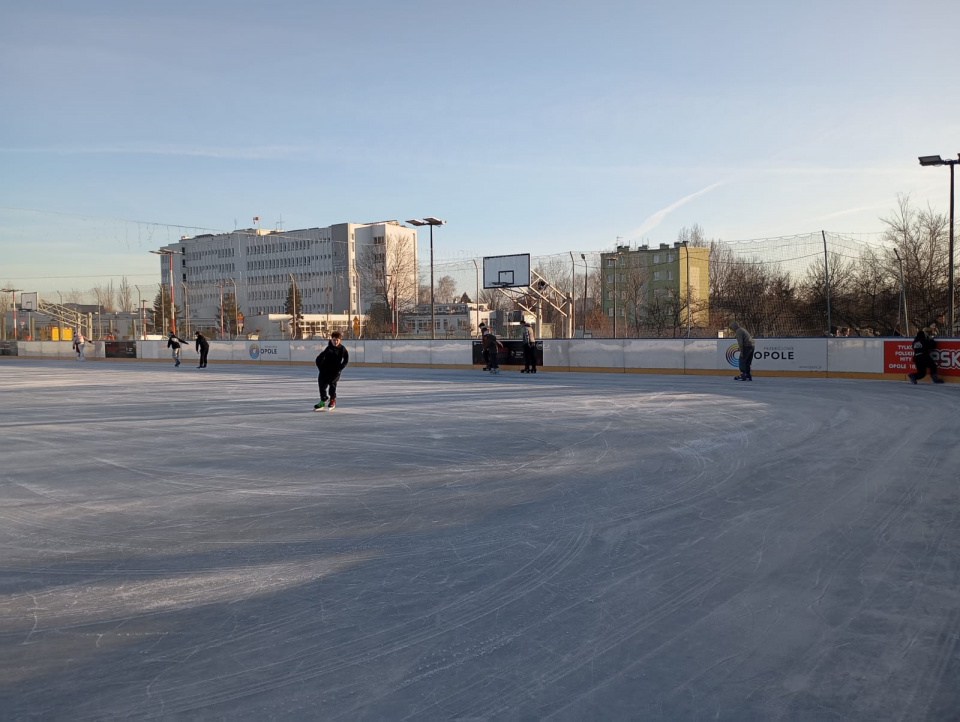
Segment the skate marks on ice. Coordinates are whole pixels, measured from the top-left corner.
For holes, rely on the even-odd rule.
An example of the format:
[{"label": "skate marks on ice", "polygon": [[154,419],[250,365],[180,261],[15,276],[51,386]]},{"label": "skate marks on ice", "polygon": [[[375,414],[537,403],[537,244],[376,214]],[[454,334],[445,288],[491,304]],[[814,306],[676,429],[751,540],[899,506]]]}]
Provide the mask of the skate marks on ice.
[{"label": "skate marks on ice", "polygon": [[[22,715],[71,709],[75,717],[193,715],[205,716],[362,718],[812,718],[939,719],[955,704],[957,547],[955,510],[955,394],[919,402],[888,384],[763,379],[763,394],[721,379],[546,374],[535,387],[504,376],[477,383],[468,372],[357,371],[341,386],[352,413],[326,425],[300,412],[314,382],[299,369],[238,370],[172,388],[144,366],[122,377],[74,375],[85,424],[59,422],[49,407],[15,394],[10,408],[54,442],[77,451],[99,438],[95,466],[15,451],[0,481],[0,544],[7,560],[0,606],[2,670],[17,670],[18,696],[2,693],[1,705]],[[39,375],[24,377],[33,397],[48,394]],[[13,423],[12,449],[32,448]],[[888,424],[922,412],[924,425]],[[210,414],[184,413],[199,397]],[[99,398],[111,384],[116,390],[112,408]],[[84,395],[92,379],[102,391]]]}]

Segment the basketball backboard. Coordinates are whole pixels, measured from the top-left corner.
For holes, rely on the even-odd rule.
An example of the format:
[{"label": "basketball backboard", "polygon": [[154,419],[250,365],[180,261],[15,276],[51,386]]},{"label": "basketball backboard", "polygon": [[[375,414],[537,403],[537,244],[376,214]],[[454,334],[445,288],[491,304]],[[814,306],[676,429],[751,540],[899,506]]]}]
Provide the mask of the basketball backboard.
[{"label": "basketball backboard", "polygon": [[516,254],[512,255],[483,257],[483,271],[484,289],[499,288],[526,287],[530,285],[530,254]]},{"label": "basketball backboard", "polygon": [[20,305],[22,310],[29,311],[38,311],[38,292],[20,293]]}]

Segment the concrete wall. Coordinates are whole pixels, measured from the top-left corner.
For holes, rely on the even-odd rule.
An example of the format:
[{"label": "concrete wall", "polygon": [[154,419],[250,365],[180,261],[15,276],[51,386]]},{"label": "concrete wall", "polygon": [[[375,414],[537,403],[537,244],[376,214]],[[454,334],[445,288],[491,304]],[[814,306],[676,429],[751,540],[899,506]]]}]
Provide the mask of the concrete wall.
[{"label": "concrete wall", "polygon": [[[630,373],[737,374],[735,342],[730,339],[544,339],[544,370]],[[753,366],[755,376],[842,376],[904,379],[903,373],[884,373],[884,343],[894,339],[789,338],[785,339],[756,339],[758,356]],[[472,368],[472,340],[399,340],[344,340],[353,364],[390,366]],[[305,341],[211,341],[209,363],[312,363],[327,341]],[[87,359],[129,362],[139,360],[169,361],[171,357],[164,341],[137,341],[138,359],[104,359],[102,342],[94,341],[86,344]],[[72,359],[76,356],[69,342],[19,342],[19,356],[31,358]],[[197,356],[191,345],[181,351],[184,364],[196,360]],[[951,381],[949,369],[944,369],[944,376]]]}]

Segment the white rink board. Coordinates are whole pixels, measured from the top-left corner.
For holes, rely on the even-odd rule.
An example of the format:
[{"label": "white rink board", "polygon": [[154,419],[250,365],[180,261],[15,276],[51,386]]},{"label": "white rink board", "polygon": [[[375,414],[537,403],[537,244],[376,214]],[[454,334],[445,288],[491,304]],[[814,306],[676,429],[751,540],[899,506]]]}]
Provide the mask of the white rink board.
[{"label": "white rink board", "polygon": [[628,369],[683,369],[684,355],[683,351],[684,341],[680,339],[646,339],[628,340],[624,339],[623,346],[624,367]]},{"label": "white rink board", "polygon": [[825,340],[827,348],[829,370],[833,372],[848,373],[864,372],[869,373],[884,373],[883,347],[884,341],[897,340],[909,341],[909,339],[880,338],[868,339],[842,339],[830,338]]}]

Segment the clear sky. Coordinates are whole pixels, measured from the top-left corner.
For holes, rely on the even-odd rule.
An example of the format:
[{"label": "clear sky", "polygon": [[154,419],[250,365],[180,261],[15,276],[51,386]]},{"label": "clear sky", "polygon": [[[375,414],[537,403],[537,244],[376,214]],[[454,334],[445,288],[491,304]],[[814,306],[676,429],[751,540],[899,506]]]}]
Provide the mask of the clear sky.
[{"label": "clear sky", "polygon": [[[624,241],[673,242],[680,228],[698,222],[712,239],[741,240],[819,231],[878,232],[900,193],[947,213],[950,175],[946,168],[919,168],[917,155],[960,153],[960,96],[957,92],[959,4],[956,0],[646,1],[577,0],[300,2],[40,0],[6,4],[0,30],[0,282],[40,288],[90,287],[98,274],[127,274],[148,283],[160,263],[145,251],[196,229],[248,228],[257,215],[265,227],[298,228],[433,215],[449,221],[435,236],[438,256],[599,250]],[[120,224],[109,219],[149,220],[159,226]],[[39,281],[38,276],[65,276],[77,281]]]}]

